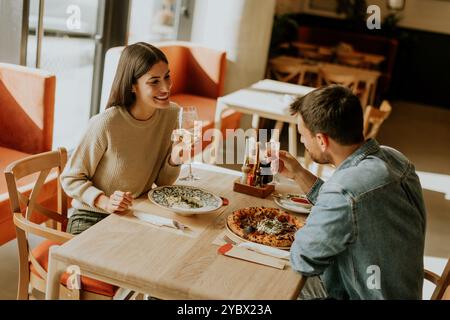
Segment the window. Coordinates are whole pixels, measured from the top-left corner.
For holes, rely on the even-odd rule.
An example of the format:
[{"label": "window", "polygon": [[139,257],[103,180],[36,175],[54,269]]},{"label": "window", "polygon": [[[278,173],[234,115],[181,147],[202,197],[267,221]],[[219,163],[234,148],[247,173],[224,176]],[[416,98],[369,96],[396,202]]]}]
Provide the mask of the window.
[{"label": "window", "polygon": [[171,40],[190,40],[190,28],[192,24],[192,13],[194,5],[194,0],[132,0],[128,43],[135,43],[141,41],[150,43]]}]

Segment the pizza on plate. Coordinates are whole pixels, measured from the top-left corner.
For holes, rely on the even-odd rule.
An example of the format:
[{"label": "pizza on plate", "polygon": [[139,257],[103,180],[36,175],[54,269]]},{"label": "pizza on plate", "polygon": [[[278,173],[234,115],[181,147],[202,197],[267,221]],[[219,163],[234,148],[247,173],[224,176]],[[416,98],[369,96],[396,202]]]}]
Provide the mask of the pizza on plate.
[{"label": "pizza on plate", "polygon": [[277,208],[254,207],[240,209],[235,211],[227,217],[227,224],[229,229],[236,235],[246,240],[257,243],[270,246],[287,248],[291,246],[294,240],[295,232],[303,226],[305,221],[300,218],[295,217]]}]

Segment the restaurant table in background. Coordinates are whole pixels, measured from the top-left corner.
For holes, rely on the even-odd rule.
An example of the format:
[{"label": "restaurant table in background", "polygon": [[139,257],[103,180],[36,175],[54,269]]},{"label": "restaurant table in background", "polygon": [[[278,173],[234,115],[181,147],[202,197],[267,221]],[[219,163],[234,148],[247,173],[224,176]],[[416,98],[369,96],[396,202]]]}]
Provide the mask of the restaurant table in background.
[{"label": "restaurant table in background", "polygon": [[333,47],[301,42],[292,42],[291,45],[298,49],[300,56],[306,58],[317,58],[317,60],[324,59],[325,61],[329,61],[334,58],[336,62],[344,65],[346,64],[350,64],[355,67],[378,70],[380,64],[385,60],[385,56],[352,50],[348,51],[339,50],[339,46]]},{"label": "restaurant table in background", "polygon": [[[312,60],[287,56],[279,56],[269,60],[268,69],[268,74],[272,70],[276,71],[277,69],[284,70],[288,66],[308,66],[308,72],[314,72],[318,74],[320,69],[324,70],[326,72],[343,75],[351,75],[356,79],[357,85],[364,84],[365,91],[360,99],[363,106],[363,108],[374,103],[378,80],[381,75],[381,71],[353,67],[327,62],[320,62]],[[320,82],[317,86],[321,86]]]},{"label": "restaurant table in background", "polygon": [[[201,180],[193,182],[177,182],[177,184],[191,185],[205,189],[230,200],[228,205],[214,213],[185,217],[173,214],[173,217],[190,227],[191,231],[188,235],[181,230],[155,226],[136,219],[130,214],[123,216],[113,214],[61,246],[55,246],[50,249],[46,299],[58,299],[60,275],[70,266],[79,266],[82,275],[90,277],[161,299],[247,299],[251,300],[270,299],[296,299],[305,280],[301,275],[293,271],[289,265],[282,270],[217,254],[218,246],[212,243],[225,229],[225,217],[235,210],[243,207],[256,206],[276,207],[271,197],[263,199],[233,192],[233,181],[240,176],[239,172],[203,164],[194,164],[193,168]],[[144,196],[133,203],[133,209],[144,211],[154,210],[154,205]],[[298,186],[287,180],[276,188],[278,192],[300,192]]]},{"label": "restaurant table in background", "polygon": [[[219,98],[217,102],[215,121],[215,129],[221,128],[221,123],[222,115],[226,110],[231,109],[253,116],[252,127],[257,129],[259,118],[261,117],[277,121],[276,129],[280,129],[280,125],[285,122],[289,124],[289,151],[292,155],[297,156],[297,118],[291,115],[289,109],[290,105],[295,98],[303,96],[315,89],[315,88],[266,79],[254,84],[247,88],[242,89]],[[215,147],[216,153],[219,148],[219,139],[215,139]]]}]

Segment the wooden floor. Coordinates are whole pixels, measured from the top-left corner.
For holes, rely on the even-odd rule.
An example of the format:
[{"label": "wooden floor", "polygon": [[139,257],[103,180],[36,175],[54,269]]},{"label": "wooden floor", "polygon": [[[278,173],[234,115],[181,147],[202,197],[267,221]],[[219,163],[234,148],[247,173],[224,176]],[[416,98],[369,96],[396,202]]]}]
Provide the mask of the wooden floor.
[{"label": "wooden floor", "polygon": [[[425,255],[425,264],[428,269],[440,274],[443,268],[445,259],[450,257],[450,140],[450,110],[398,101],[392,103],[393,109],[391,116],[382,126],[378,139],[381,144],[392,146],[405,154],[415,165],[422,183],[428,216]],[[18,272],[17,245],[14,240],[0,247],[0,299],[15,299]],[[431,294],[432,286],[426,285],[424,292],[424,298],[428,298]],[[243,119],[244,128],[250,123],[247,119]],[[240,165],[228,166],[238,170]]]}]

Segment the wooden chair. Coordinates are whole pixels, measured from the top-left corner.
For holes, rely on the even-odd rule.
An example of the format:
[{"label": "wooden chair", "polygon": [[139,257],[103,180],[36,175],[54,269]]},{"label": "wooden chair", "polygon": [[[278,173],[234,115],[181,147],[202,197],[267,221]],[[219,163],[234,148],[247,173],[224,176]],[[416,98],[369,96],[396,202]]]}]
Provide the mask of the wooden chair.
[{"label": "wooden chair", "polygon": [[[61,148],[56,151],[52,151],[30,156],[12,163],[5,169],[5,174],[17,237],[19,256],[19,279],[17,299],[28,300],[33,289],[45,294],[48,263],[49,248],[53,245],[59,245],[71,239],[73,235],[63,232],[67,223],[67,198],[61,186],[59,177],[67,161],[67,154],[65,148]],[[118,293],[118,288],[106,283],[81,276],[81,290],[69,289],[65,286],[69,277],[67,273],[61,277],[61,298],[66,299],[113,299]],[[57,186],[58,206],[57,212],[48,209],[37,202],[39,194],[49,174],[56,177],[58,182]],[[25,196],[17,186],[17,180],[30,176],[37,177],[29,197]],[[36,212],[42,214],[53,221],[52,227],[35,223],[29,218]],[[35,248],[31,249],[28,237],[30,233],[46,239]]]},{"label": "wooden chair", "polygon": [[[297,84],[300,85],[307,85],[315,87],[318,87],[318,79],[317,70],[317,65],[301,64],[297,63],[293,64],[291,63],[269,62],[267,73],[267,78],[273,79],[279,81]],[[317,75],[316,77],[313,76]]]},{"label": "wooden chair", "polygon": [[[317,65],[313,65],[293,63],[285,63],[283,60],[283,63],[277,62],[278,63],[269,62],[266,77],[274,80],[302,85],[306,85],[311,86],[318,87],[318,80],[319,78],[317,74]],[[275,125],[273,129],[275,134],[272,138],[274,141],[278,141],[284,126],[284,123],[280,121],[276,121]],[[258,118],[253,125],[253,127],[259,127],[264,125],[259,122],[262,120]]]},{"label": "wooden chair", "polygon": [[299,71],[298,65],[287,65],[285,64],[281,65],[269,64],[269,66],[267,72],[267,78],[273,79],[279,81],[286,82],[290,82],[292,83],[293,81],[298,82],[294,80],[299,75],[300,69]]},{"label": "wooden chair", "polygon": [[351,52],[349,53],[337,53],[337,59],[338,63],[354,67],[360,68],[364,67],[364,55],[360,53]]},{"label": "wooden chair", "polygon": [[448,259],[447,263],[441,276],[438,275],[428,270],[424,269],[424,275],[425,279],[431,282],[436,285],[435,289],[431,297],[431,300],[450,300],[450,259]]},{"label": "wooden chair", "polygon": [[379,109],[372,106],[367,106],[364,113],[364,137],[367,139],[372,138],[376,138],[381,125],[389,116],[392,110],[390,103],[386,100],[384,100],[381,105]]},{"label": "wooden chair", "polygon": [[325,85],[338,84],[347,87],[351,89],[355,92],[354,89],[356,88],[357,84],[357,79],[354,75],[350,74],[346,74],[338,73],[333,72],[324,67],[320,67],[319,70],[319,85]]},{"label": "wooden chair", "polygon": [[361,80],[357,75],[348,72],[352,71],[348,71],[345,73],[343,73],[342,68],[335,70],[331,67],[327,67],[326,65],[319,68],[319,86],[325,85],[338,84],[347,87],[352,90],[353,93],[359,97],[363,110],[364,110],[368,103],[369,99],[369,88],[367,83]]}]

